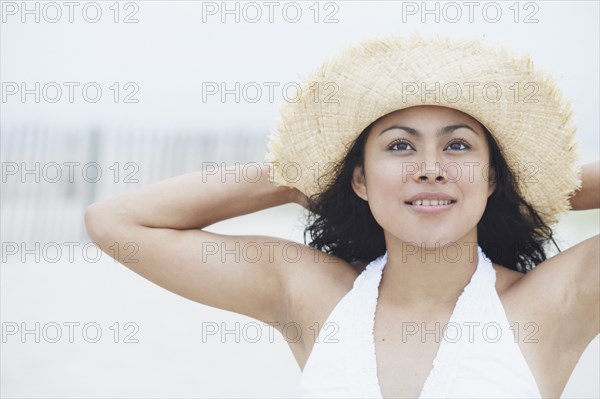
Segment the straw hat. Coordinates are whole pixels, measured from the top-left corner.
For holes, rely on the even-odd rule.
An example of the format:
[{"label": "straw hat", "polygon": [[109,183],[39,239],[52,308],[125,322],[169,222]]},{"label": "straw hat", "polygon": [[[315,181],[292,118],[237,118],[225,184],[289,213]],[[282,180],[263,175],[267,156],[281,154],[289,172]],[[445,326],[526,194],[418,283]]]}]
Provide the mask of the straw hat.
[{"label": "straw hat", "polygon": [[285,103],[281,108],[279,126],[270,134],[265,162],[271,163],[273,184],[296,188],[308,196],[322,192],[331,182],[332,176],[325,173],[333,164],[342,160],[353,141],[373,121],[393,111],[419,105],[437,105],[456,109],[470,115],[482,123],[495,138],[503,155],[516,178],[519,192],[540,214],[543,220],[550,225],[556,223],[560,213],[570,209],[568,199],[581,185],[578,161],[579,156],[571,105],[563,96],[550,75],[533,67],[533,62],[527,57],[520,57],[505,49],[487,45],[477,40],[463,41],[441,38],[424,39],[419,34],[408,37],[389,36],[365,42],[345,50],[322,65],[302,83],[298,101]]}]

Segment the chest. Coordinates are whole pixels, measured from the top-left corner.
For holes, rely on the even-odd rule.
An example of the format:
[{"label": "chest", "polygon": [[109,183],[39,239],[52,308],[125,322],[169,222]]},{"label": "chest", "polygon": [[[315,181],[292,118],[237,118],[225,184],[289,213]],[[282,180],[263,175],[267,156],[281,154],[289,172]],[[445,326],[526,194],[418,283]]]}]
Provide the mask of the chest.
[{"label": "chest", "polygon": [[451,309],[447,315],[436,318],[424,319],[415,315],[397,308],[387,307],[383,302],[377,306],[374,329],[374,340],[379,384],[383,398],[394,397],[405,397],[418,398],[432,369],[435,358],[443,339],[444,328],[450,317]]},{"label": "chest", "polygon": [[[421,315],[411,313],[380,303],[377,308],[374,327],[374,341],[379,385],[384,398],[401,397],[419,398],[432,369],[444,337],[444,329],[450,319],[451,309],[441,311],[435,318],[431,317],[426,319]],[[545,397],[559,397],[563,390],[576,363],[571,361],[552,349],[554,334],[550,334],[542,315],[529,314],[526,310],[511,307],[505,306],[508,321],[515,336],[515,341],[535,379],[541,394]],[[539,333],[542,327],[547,333]]]},{"label": "chest", "polygon": [[[423,340],[420,333],[410,337],[405,335],[404,339],[401,334],[375,329],[375,344],[377,356],[377,366],[379,383],[383,397],[405,397],[418,398],[432,367],[439,344],[433,339]],[[412,325],[408,329],[412,331]]]},{"label": "chest", "polygon": [[[405,397],[418,398],[430,374],[443,339],[444,329],[449,320],[453,310],[450,306],[443,309],[436,309],[435,313],[401,309],[386,302],[381,295],[376,309],[373,330],[378,383],[384,398],[395,397]],[[522,297],[508,288],[511,282],[498,276],[497,289],[510,325],[517,326],[513,332],[517,334],[518,345],[544,397],[559,397],[565,386],[576,362],[565,362],[564,356],[553,350],[553,337],[558,333],[556,328],[547,328],[548,324],[543,313],[530,313]],[[322,326],[329,314],[325,309],[334,307],[324,307],[321,301],[319,306],[311,307],[310,317],[306,317],[303,324],[307,331],[316,322]],[[290,345],[302,369],[313,348],[311,340],[307,340],[297,347]],[[537,340],[535,344],[528,344],[533,333]],[[548,332],[535,334],[534,327]]]}]

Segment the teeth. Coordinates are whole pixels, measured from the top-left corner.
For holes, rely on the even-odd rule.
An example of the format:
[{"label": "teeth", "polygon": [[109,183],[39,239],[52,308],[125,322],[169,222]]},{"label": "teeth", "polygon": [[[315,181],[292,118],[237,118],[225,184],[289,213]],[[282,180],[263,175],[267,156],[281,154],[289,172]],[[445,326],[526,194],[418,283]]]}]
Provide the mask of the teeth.
[{"label": "teeth", "polygon": [[412,205],[421,206],[430,206],[447,205],[451,203],[451,201],[449,200],[417,200],[412,202]]}]

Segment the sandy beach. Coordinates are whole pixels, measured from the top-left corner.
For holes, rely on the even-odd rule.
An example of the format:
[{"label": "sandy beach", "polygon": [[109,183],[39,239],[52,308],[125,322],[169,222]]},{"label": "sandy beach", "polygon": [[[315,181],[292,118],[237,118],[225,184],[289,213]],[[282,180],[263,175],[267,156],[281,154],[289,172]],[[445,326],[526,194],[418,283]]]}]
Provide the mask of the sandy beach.
[{"label": "sandy beach", "polygon": [[[59,261],[52,263],[42,260],[37,264],[31,255],[24,264],[17,256],[8,257],[1,269],[1,307],[3,334],[1,357],[1,396],[6,398],[147,397],[292,397],[301,374],[288,345],[280,334],[270,326],[251,318],[192,302],[169,292],[142,278],[103,253],[96,262],[97,254],[89,245],[87,253],[82,251],[86,242],[74,249],[72,261],[65,253]],[[221,233],[259,234],[286,237],[302,242],[301,226],[302,211],[297,205],[286,205],[212,225],[210,230]],[[563,394],[563,398],[594,398],[599,396],[599,341],[598,336],[585,351]],[[597,211],[586,211],[564,219],[557,230],[567,244],[597,233]],[[593,220],[574,229],[580,219]]]}]

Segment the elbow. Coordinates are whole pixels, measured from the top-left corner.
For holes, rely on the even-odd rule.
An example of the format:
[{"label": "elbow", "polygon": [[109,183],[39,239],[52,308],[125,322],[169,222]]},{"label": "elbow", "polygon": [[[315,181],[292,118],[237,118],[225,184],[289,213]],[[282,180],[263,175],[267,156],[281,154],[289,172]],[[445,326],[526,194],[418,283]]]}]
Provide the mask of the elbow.
[{"label": "elbow", "polygon": [[86,207],[84,217],[84,221],[86,232],[89,238],[94,242],[98,241],[102,234],[103,227],[102,223],[105,218],[105,212],[102,207],[99,203],[94,203]]},{"label": "elbow", "polygon": [[[119,217],[119,211],[115,210],[114,206],[104,203],[94,203],[86,207],[84,215],[84,223],[87,234],[90,239],[100,250],[119,262],[123,263],[123,258],[118,256],[122,251],[115,249],[115,245],[121,248],[121,243],[126,242],[123,237],[132,236],[131,226]],[[129,256],[126,250],[125,259]]]},{"label": "elbow", "polygon": [[114,231],[116,226],[120,226],[122,224],[123,218],[119,217],[120,211],[113,206],[115,205],[104,202],[95,202],[85,208],[84,219],[85,228],[89,238],[98,243],[107,238]]},{"label": "elbow", "polygon": [[135,225],[131,220],[128,213],[117,204],[116,207],[113,202],[105,202],[94,203],[86,207],[84,215],[84,222],[87,236],[102,249],[107,245],[112,245],[112,243],[120,237],[130,232],[130,228]]}]

